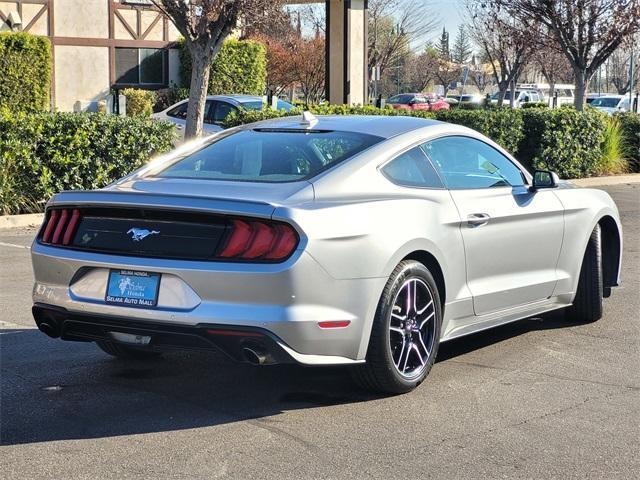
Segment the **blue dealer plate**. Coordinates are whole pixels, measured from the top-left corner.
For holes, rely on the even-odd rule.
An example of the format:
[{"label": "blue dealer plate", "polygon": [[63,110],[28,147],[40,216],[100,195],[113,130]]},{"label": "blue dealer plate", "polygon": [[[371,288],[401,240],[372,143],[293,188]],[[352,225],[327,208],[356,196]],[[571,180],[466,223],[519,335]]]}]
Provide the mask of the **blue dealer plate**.
[{"label": "blue dealer plate", "polygon": [[139,307],[146,308],[155,307],[157,303],[161,275],[158,273],[154,273],[126,270],[110,270],[105,301],[105,303],[130,307]]}]

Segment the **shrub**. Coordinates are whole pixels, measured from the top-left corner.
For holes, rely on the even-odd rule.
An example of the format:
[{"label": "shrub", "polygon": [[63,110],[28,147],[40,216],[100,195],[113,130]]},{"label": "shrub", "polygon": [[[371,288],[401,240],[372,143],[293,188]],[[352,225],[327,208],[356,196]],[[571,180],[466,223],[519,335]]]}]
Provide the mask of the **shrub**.
[{"label": "shrub", "polygon": [[549,108],[548,104],[545,102],[529,102],[521,105],[521,108],[525,109],[536,108]]},{"label": "shrub", "polygon": [[[262,44],[251,40],[235,40],[231,39],[224,42],[223,46],[211,65],[211,69],[208,88],[208,93],[212,95],[217,94],[241,94],[262,95],[265,89],[267,72],[266,67],[266,49]],[[192,63],[188,48],[183,39],[180,43],[181,76],[184,86],[190,85]]]},{"label": "shrub", "polygon": [[2,32],[0,36],[0,106],[15,112],[49,111],[49,97],[52,65],[51,44],[47,38],[24,33]]},{"label": "shrub", "polygon": [[640,173],[640,115],[635,113],[627,112],[629,113],[617,114],[615,118],[619,121],[623,136],[623,151],[628,161],[630,171]]},{"label": "shrub", "polygon": [[628,169],[628,166],[624,144],[624,136],[620,120],[614,117],[608,117],[605,122],[604,139],[602,147],[602,158],[598,165],[597,174],[602,175],[609,175],[625,173]]},{"label": "shrub", "polygon": [[150,116],[153,112],[153,107],[156,101],[156,93],[152,91],[130,88],[121,90],[126,99],[126,112],[127,116]]},{"label": "shrub", "polygon": [[524,164],[533,168],[542,168],[554,170],[563,178],[577,178],[594,175],[598,172],[603,158],[602,150],[605,139],[606,115],[596,111],[590,110],[579,112],[572,108],[559,108],[554,110],[546,109],[532,109],[522,110],[525,134],[518,150],[518,157]]},{"label": "shrub", "polygon": [[460,109],[450,110],[440,110],[435,113],[435,118],[441,121],[466,126],[479,132],[490,138],[514,155],[517,153],[518,146],[523,136],[523,126],[522,117],[519,111],[507,108],[499,108],[501,109],[479,110],[464,110]]},{"label": "shrub", "polygon": [[140,117],[123,117],[93,113],[13,113],[6,109],[0,109],[0,210],[2,214],[28,213],[42,210],[44,204],[54,193],[64,190],[101,188],[141,166],[153,155],[171,150],[174,137],[174,127],[170,124]]},{"label": "shrub", "polygon": [[188,98],[189,96],[189,88],[183,88],[173,85],[172,87],[158,90],[156,92],[156,98],[153,111],[156,112],[162,111],[178,102]]}]

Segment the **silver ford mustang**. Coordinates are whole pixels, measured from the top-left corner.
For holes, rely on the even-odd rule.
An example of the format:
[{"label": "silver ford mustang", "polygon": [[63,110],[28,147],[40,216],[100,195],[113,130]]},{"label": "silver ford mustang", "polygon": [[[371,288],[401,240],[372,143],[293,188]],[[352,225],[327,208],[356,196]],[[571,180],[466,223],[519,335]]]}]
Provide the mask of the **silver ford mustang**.
[{"label": "silver ford mustang", "polygon": [[38,327],[47,335],[73,341],[94,341],[103,351],[119,357],[146,358],[171,349],[219,349],[238,360],[257,364],[350,365],[356,380],[365,387],[391,393],[407,392],[427,376],[442,342],[552,310],[566,308],[570,321],[591,322],[602,317],[602,301],[619,282],[622,236],[617,207],[605,191],[576,188],[547,170],[530,174],[498,145],[470,128],[409,117],[317,117],[306,115],[273,120],[231,129],[179,149],[102,190],[62,192],[47,204],[45,221],[31,249],[35,277],[33,314]]}]

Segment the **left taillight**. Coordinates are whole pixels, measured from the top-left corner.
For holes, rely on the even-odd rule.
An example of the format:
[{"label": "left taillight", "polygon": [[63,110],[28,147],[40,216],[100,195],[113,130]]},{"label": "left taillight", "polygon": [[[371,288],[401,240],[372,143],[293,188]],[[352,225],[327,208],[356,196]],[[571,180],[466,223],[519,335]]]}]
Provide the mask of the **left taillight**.
[{"label": "left taillight", "polygon": [[77,209],[64,209],[50,209],[47,213],[47,218],[41,238],[41,243],[66,246],[71,244],[81,219],[81,212]]}]

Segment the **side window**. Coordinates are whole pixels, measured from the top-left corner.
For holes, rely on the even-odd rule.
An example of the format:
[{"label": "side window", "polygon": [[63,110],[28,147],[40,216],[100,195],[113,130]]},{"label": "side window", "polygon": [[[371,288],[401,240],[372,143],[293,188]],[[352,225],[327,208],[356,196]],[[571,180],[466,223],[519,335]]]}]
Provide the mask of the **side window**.
[{"label": "side window", "polygon": [[382,172],[389,180],[398,185],[411,187],[434,188],[443,188],[442,183],[433,167],[422,151],[421,147],[416,147],[397,157],[388,163],[382,168]]},{"label": "side window", "polygon": [[215,106],[215,104],[213,100],[207,100],[206,102],[204,116],[204,122],[208,124],[210,124],[214,122],[211,120],[212,116]]},{"label": "side window", "polygon": [[188,102],[185,102],[175,107],[167,112],[167,115],[174,118],[182,119],[186,119],[188,106]]},{"label": "side window", "polygon": [[214,124],[218,124],[224,121],[225,118],[231,113],[237,111],[236,107],[235,107],[229,103],[221,101],[217,101],[219,102],[215,102],[215,110],[213,116],[212,116]]},{"label": "side window", "polygon": [[455,136],[441,138],[430,142],[423,146],[425,152],[431,158],[446,186],[450,189],[471,189],[516,186],[521,186],[525,184],[523,175],[519,168],[500,152],[483,142],[472,138]]}]

